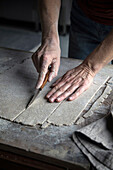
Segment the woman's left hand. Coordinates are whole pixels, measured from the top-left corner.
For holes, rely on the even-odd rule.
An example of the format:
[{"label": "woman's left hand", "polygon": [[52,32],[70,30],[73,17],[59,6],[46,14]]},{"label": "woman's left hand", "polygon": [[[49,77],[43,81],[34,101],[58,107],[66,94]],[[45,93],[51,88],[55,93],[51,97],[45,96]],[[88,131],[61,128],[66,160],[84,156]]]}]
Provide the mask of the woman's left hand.
[{"label": "woman's left hand", "polygon": [[46,97],[51,103],[55,101],[57,102],[61,102],[63,100],[67,98],[67,99],[71,101],[75,99],[81,94],[89,88],[93,81],[93,79],[95,75],[93,71],[86,65],[84,64],[82,64],[77,67],[73,69],[68,71],[51,86],[53,87],[52,89],[46,96]]}]

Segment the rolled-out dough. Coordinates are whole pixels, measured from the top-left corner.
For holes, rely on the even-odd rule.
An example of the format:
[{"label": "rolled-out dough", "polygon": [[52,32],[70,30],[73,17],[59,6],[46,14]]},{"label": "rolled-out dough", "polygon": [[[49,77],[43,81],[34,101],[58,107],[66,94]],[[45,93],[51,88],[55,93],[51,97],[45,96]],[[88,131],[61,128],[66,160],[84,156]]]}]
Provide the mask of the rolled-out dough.
[{"label": "rolled-out dough", "polygon": [[50,83],[47,83],[43,90],[41,92],[34,104],[29,108],[26,111],[26,106],[33,93],[35,86],[37,81],[38,75],[32,63],[31,59],[26,59],[23,63],[17,64],[10,69],[11,70],[7,70],[2,74],[0,76],[0,117],[13,121],[27,125],[31,125],[33,126],[37,124],[41,124],[44,127],[48,123],[58,125],[69,125],[73,124],[86,106],[87,104],[92,98],[97,91],[102,86],[100,85],[104,84],[108,77],[105,73],[101,72],[95,76],[94,81],[94,82],[90,88],[85,92],[77,99],[71,102],[67,101],[64,101],[60,103],[48,103],[46,99],[44,98],[46,94],[50,89],[51,84],[57,79],[61,76],[67,71],[79,65],[82,62],[79,60],[61,58],[61,65],[58,76]]},{"label": "rolled-out dough", "polygon": [[94,96],[95,94],[100,88],[103,84],[104,83],[108,80],[108,77],[104,78],[104,80],[101,76],[100,78],[98,77],[101,82],[101,83],[97,81],[95,85],[94,82],[90,87],[89,89],[79,96],[76,100],[72,101],[69,101],[71,102],[65,100],[56,110],[49,118],[47,121],[49,122],[47,123],[50,123],[61,126],[62,125],[70,125],[74,123],[78,118],[87,105],[91,100]]},{"label": "rolled-out dough", "polygon": [[[74,63],[72,62],[76,60],[71,60],[68,63],[69,59],[61,59],[61,66],[59,71],[59,75],[51,82],[46,84],[44,88],[40,93],[37,99],[37,102],[34,103],[31,108],[28,108],[28,110],[25,109],[27,104],[28,104],[29,100],[33,94],[38,77],[38,72],[37,74],[36,70],[33,65],[31,58],[30,59],[24,60],[24,62],[17,63],[11,68],[5,71],[5,73],[1,74],[0,77],[0,117],[3,118],[13,121],[21,122],[23,124],[32,125],[39,124],[43,124],[46,120],[53,112],[59,105],[61,103],[56,103],[52,104],[48,103],[46,99],[44,98],[46,94],[50,89],[51,84],[57,79],[65,73],[69,68],[73,68],[74,64]],[[75,61],[75,67],[76,66],[81,63],[78,59],[76,63]],[[8,55],[9,58],[12,55]],[[25,56],[27,59],[27,54]],[[29,54],[28,56],[29,56],[33,54]],[[21,52],[20,55],[22,54]]]},{"label": "rolled-out dough", "polygon": [[84,115],[84,118],[88,118],[87,117],[92,115],[97,108],[98,110],[98,108],[102,103],[105,99],[105,97],[106,99],[112,90],[112,88],[107,84],[103,93],[96,101],[95,103],[94,101],[94,103],[87,113]]}]

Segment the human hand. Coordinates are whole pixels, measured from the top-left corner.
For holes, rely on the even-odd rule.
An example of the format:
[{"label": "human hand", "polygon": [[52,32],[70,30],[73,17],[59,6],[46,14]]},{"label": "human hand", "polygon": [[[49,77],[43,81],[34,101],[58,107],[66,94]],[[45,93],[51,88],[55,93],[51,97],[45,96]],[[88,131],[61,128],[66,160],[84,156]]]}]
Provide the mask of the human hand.
[{"label": "human hand", "polygon": [[77,67],[73,69],[68,71],[51,86],[53,87],[52,89],[46,96],[46,98],[50,101],[48,102],[53,102],[55,101],[60,102],[66,98],[68,97],[68,101],[69,99],[70,101],[75,99],[81,94],[88,89],[92,82],[93,82],[93,77],[94,79],[95,74],[87,65],[83,64],[82,64]]},{"label": "human hand", "polygon": [[58,43],[52,39],[48,38],[45,40],[44,40],[42,44],[36,52],[32,55],[32,59],[35,67],[37,71],[38,73],[39,71],[39,75],[36,87],[38,90],[42,84],[45,78],[45,76],[48,71],[48,67],[51,65],[50,73],[49,76],[48,81],[50,81],[55,77],[57,76],[58,71],[60,63],[60,50],[59,43]]}]

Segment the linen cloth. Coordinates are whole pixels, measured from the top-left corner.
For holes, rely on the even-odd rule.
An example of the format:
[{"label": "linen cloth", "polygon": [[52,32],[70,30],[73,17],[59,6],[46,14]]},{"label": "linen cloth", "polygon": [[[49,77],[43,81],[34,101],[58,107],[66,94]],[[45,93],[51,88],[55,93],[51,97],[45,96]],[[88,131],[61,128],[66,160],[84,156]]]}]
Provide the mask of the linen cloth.
[{"label": "linen cloth", "polygon": [[88,125],[77,130],[76,131],[73,135],[73,137],[74,141],[83,153],[87,156],[89,160],[97,170],[113,170],[113,107],[113,103],[109,114],[98,120]]}]

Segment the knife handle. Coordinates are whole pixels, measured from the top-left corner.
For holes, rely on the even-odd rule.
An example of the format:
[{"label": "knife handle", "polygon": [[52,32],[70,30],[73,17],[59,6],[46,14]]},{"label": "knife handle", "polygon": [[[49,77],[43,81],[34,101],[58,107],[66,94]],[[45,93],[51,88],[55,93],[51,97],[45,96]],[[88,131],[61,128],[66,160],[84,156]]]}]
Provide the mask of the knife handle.
[{"label": "knife handle", "polygon": [[48,71],[46,75],[43,83],[41,87],[40,86],[41,91],[47,82],[49,77],[49,75],[50,71],[48,69]]}]

